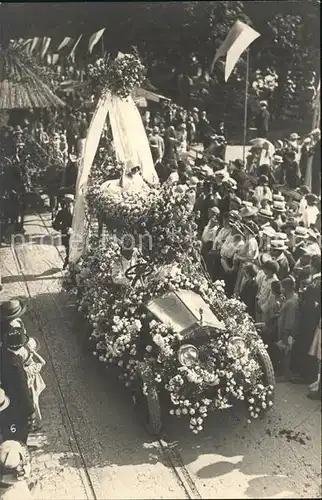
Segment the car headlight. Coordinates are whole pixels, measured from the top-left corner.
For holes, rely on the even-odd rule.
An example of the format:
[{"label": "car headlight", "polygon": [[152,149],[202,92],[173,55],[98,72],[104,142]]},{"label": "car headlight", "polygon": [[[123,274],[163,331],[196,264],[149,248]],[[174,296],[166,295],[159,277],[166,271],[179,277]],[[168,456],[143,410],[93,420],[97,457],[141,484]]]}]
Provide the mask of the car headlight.
[{"label": "car headlight", "polygon": [[236,336],[236,337],[231,338],[229,342],[229,354],[233,357],[241,357],[246,349],[246,345],[244,341],[241,337]]},{"label": "car headlight", "polygon": [[198,362],[199,358],[199,354],[198,350],[195,346],[186,344],[188,345],[185,345],[181,346],[178,352],[178,359],[181,365],[189,367],[194,365]]}]

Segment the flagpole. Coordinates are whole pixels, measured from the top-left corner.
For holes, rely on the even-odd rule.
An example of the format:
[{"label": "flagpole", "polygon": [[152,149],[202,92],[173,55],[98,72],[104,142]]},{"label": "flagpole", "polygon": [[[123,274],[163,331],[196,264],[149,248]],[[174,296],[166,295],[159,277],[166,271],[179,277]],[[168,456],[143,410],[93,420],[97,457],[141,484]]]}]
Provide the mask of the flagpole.
[{"label": "flagpole", "polygon": [[244,116],[244,126],[243,147],[243,162],[245,166],[246,156],[246,151],[247,131],[247,125],[248,105],[248,99],[249,79],[249,48],[247,48],[246,67],[246,76],[245,91],[245,95]]}]

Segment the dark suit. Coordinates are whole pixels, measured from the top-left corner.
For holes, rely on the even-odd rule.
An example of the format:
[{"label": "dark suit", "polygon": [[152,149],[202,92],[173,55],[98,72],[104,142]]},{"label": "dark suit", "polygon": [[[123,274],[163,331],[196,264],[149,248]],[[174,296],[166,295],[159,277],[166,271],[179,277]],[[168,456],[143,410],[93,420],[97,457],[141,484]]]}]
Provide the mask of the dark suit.
[{"label": "dark suit", "polygon": [[270,114],[267,109],[261,109],[257,117],[256,122],[257,133],[258,137],[266,138],[267,137]]},{"label": "dark suit", "polygon": [[34,412],[34,408],[32,396],[27,384],[27,376],[23,367],[22,362],[18,356],[4,348],[1,348],[1,386],[10,400],[10,405],[6,410],[0,413],[0,423],[1,433],[4,440],[16,440],[26,443],[28,435],[29,425],[29,420]]}]

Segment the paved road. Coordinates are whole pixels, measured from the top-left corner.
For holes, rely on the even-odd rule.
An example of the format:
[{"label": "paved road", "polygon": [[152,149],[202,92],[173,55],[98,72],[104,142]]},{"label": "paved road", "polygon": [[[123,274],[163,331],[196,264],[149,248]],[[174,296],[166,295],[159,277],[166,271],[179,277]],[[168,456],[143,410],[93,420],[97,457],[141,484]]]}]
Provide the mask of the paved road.
[{"label": "paved road", "polygon": [[[305,387],[284,383],[278,384],[276,406],[265,420],[246,425],[242,409],[217,414],[210,417],[203,434],[195,436],[190,433],[186,421],[165,418],[168,450],[147,437],[135,417],[129,395],[110,373],[98,369],[94,359],[85,352],[83,341],[83,330],[71,300],[61,289],[61,257],[48,233],[50,225],[48,216],[31,215],[27,218],[26,229],[29,235],[34,235],[32,244],[21,243],[0,250],[4,289],[1,295],[2,300],[14,295],[29,295],[30,307],[26,319],[28,330],[42,343],[42,354],[47,360],[44,377],[48,386],[42,398],[44,432],[33,442],[37,447],[34,453],[33,464],[34,475],[40,478],[34,497],[40,500],[128,498],[133,499],[152,498],[319,498],[321,494],[321,430],[320,403],[307,400]],[[303,432],[302,439],[285,439],[284,431]]]}]

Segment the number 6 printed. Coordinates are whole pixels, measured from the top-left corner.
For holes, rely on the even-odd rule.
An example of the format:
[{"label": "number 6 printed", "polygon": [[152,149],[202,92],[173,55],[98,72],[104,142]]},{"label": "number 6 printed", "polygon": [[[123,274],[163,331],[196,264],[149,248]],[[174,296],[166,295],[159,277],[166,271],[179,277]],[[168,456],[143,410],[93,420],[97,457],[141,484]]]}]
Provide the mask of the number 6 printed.
[{"label": "number 6 printed", "polygon": [[12,433],[16,433],[16,425],[14,424],[13,423],[10,427],[10,432]]}]

